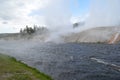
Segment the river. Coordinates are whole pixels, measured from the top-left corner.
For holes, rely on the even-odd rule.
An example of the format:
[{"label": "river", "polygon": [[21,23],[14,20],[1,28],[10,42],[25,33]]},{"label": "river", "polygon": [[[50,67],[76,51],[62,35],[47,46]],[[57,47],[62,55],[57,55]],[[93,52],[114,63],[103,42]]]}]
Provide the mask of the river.
[{"label": "river", "polygon": [[120,44],[111,45],[107,44],[95,44],[79,43],[81,44],[73,43],[62,43],[58,44],[54,43],[42,43],[38,41],[7,41],[1,40],[0,43],[0,52],[14,57],[18,60],[19,60],[35,68],[36,68],[42,72],[43,72],[51,76],[55,80],[120,80]]}]

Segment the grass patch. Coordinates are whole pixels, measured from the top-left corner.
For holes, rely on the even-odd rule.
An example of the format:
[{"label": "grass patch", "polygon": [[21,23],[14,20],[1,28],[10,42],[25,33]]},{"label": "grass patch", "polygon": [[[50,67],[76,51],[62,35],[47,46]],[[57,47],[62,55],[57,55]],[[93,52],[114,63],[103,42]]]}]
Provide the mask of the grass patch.
[{"label": "grass patch", "polygon": [[52,80],[52,78],[48,76],[43,73],[39,72],[37,69],[30,67],[27,65],[21,62],[16,60],[15,58],[7,56],[7,55],[0,54],[0,80]]}]

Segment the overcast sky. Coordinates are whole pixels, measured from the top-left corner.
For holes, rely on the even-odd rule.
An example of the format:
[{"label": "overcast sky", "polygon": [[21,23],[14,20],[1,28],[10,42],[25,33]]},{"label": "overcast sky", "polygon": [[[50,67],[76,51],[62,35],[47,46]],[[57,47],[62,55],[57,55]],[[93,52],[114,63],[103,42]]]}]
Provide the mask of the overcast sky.
[{"label": "overcast sky", "polygon": [[[120,22],[120,4],[119,6],[120,0],[0,0],[0,33],[18,32],[20,29],[21,28],[25,27],[25,25],[33,26],[34,24],[39,25],[45,25],[48,27],[53,28],[56,26],[66,25],[71,23],[72,20],[72,22],[81,21],[85,21],[89,24],[88,25],[94,26],[99,25],[97,26],[109,25],[114,24]],[[109,24],[110,23],[112,24]]]}]

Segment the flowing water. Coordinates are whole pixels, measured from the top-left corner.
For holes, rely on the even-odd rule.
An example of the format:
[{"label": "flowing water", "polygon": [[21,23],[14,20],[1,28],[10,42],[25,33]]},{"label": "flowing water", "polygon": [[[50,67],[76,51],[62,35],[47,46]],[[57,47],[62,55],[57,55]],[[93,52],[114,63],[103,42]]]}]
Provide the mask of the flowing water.
[{"label": "flowing water", "polygon": [[72,43],[63,43],[59,44],[51,43],[43,43],[35,41],[0,41],[0,52],[3,53],[7,54],[14,57],[29,65],[36,68],[42,72],[43,72],[53,77],[54,80],[120,80],[120,45],[118,44],[114,45],[102,44],[88,44],[80,43],[82,44]]}]

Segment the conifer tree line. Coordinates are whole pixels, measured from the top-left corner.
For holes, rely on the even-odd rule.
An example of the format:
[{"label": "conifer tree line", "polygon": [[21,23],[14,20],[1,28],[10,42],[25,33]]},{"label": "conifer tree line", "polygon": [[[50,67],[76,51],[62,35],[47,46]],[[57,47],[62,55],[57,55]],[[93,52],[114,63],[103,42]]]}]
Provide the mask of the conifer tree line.
[{"label": "conifer tree line", "polygon": [[20,32],[20,33],[31,34],[32,34],[38,31],[38,30],[42,32],[43,31],[48,29],[46,28],[42,26],[43,27],[35,25],[33,27],[29,27],[27,24],[26,26],[23,30],[21,27]]}]

